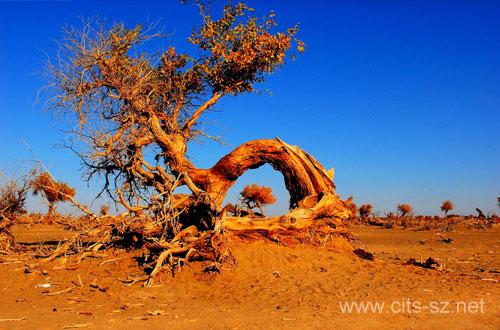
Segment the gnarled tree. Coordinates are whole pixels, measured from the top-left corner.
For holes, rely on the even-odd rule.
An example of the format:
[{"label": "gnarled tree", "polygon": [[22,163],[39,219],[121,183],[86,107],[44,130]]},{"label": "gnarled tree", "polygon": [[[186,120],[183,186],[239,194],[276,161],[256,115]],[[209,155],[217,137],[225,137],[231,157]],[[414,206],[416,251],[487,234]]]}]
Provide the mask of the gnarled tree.
[{"label": "gnarled tree", "polygon": [[[297,221],[304,226],[317,218],[342,219],[350,216],[350,211],[335,193],[332,177],[313,157],[297,147],[288,145],[279,139],[254,140],[243,144],[222,158],[209,169],[197,168],[186,155],[188,142],[206,135],[199,124],[200,120],[221,98],[252,92],[257,84],[284,64],[287,55],[294,43],[299,51],[303,50],[303,43],[295,38],[297,27],[292,27],[283,32],[278,31],[272,14],[262,21],[248,15],[253,10],[242,4],[224,7],[222,16],[216,20],[202,8],[203,23],[187,40],[199,49],[197,57],[179,53],[172,47],[161,54],[149,54],[141,48],[146,41],[160,36],[141,26],[129,29],[122,24],[116,24],[107,30],[102,24],[85,23],[83,29],[68,29],[56,62],[50,63],[51,78],[55,92],[52,102],[52,108],[76,114],[80,125],[75,134],[86,141],[87,149],[77,150],[86,168],[89,180],[96,175],[102,175],[105,182],[103,191],[128,209],[129,213],[139,215],[151,211],[159,203],[165,208],[186,210],[183,225],[193,225],[202,230],[213,229],[224,214],[221,205],[228,190],[245,171],[269,164],[283,175],[286,187],[290,194],[290,208],[295,210],[288,216],[271,219],[265,224],[259,224],[258,230],[285,229],[298,226]],[[253,224],[228,218],[224,223],[227,230],[254,230]],[[183,198],[174,195],[175,189],[182,185],[188,186],[192,194]]]},{"label": "gnarled tree", "polygon": [[65,182],[55,180],[48,172],[43,172],[37,175],[31,184],[31,186],[35,195],[40,194],[44,196],[47,200],[48,204],[48,209],[47,216],[50,218],[54,213],[55,203],[59,202],[68,201],[74,197],[75,193],[75,189],[71,187]]}]

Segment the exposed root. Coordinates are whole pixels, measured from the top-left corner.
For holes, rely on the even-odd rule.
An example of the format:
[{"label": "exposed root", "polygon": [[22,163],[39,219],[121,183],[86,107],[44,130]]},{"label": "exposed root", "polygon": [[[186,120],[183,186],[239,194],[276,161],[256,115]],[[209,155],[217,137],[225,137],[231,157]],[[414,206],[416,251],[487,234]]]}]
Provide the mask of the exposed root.
[{"label": "exposed root", "polygon": [[[328,193],[308,197],[300,202],[299,207],[280,217],[266,218],[234,218],[224,216],[224,212],[216,214],[211,222],[216,224],[214,229],[205,229],[192,225],[176,233],[165,230],[170,219],[158,219],[141,215],[134,217],[111,217],[93,218],[80,227],[81,232],[58,245],[54,250],[36,255],[50,261],[63,256],[76,263],[80,263],[86,258],[101,258],[106,255],[100,251],[112,248],[122,248],[142,251],[142,256],[137,259],[148,275],[123,281],[129,286],[142,281],[144,286],[151,286],[163,270],[169,270],[173,275],[191,261],[209,261],[210,265],[206,268],[206,272],[219,272],[224,265],[230,264],[234,265],[235,261],[227,244],[228,240],[243,240],[266,239],[285,245],[308,244],[333,248],[343,251],[353,251],[355,239],[350,233],[344,220],[350,216],[344,204],[336,195]],[[108,261],[101,261],[102,265]]]},{"label": "exposed root", "polygon": [[155,265],[144,285],[148,286],[152,285],[155,277],[167,263],[172,271],[187,264],[192,260],[210,260],[219,265],[229,261],[233,261],[232,255],[226,244],[226,240],[222,233],[211,231],[205,231],[200,233],[192,227],[187,228],[181,232],[169,242],[157,242],[145,245],[151,253],[156,254],[161,251],[154,262]]},{"label": "exposed root", "polygon": [[[355,238],[347,229],[347,225],[344,220],[350,216],[343,202],[336,196],[332,194],[319,194],[321,195],[310,196],[301,202],[302,207],[293,210],[287,214],[279,217],[273,217],[264,219],[251,217],[226,217],[224,224],[224,228],[231,238],[247,239],[253,239],[264,238],[285,245],[308,244],[316,246],[327,246],[338,245],[339,242],[345,242],[346,244],[339,243],[347,247],[351,245],[346,242],[349,242],[354,243]],[[311,203],[313,207],[308,207]],[[336,238],[342,238],[340,241]]]}]

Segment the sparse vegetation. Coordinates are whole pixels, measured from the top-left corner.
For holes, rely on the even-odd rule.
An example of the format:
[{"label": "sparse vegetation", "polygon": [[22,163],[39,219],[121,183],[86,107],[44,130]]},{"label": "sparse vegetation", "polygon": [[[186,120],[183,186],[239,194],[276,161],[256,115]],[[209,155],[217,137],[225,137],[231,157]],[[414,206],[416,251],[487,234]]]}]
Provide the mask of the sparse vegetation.
[{"label": "sparse vegetation", "polygon": [[[100,1],[51,5],[2,2],[2,55],[2,118],[7,127],[0,132],[3,156],[0,166],[14,169],[15,176],[0,176],[0,329],[170,328],[174,329],[387,328],[417,329],[446,328],[500,328],[498,236],[500,229],[495,200],[500,210],[500,196],[490,190],[495,180],[495,124],[500,117],[493,105],[498,77],[498,5],[441,3],[430,5],[412,2],[338,6],[332,1],[272,2],[272,6],[285,8],[287,26],[277,25],[275,12],[263,13],[268,2],[258,2],[257,10],[233,1],[181,0],[182,5],[165,1],[124,3]],[[305,25],[312,52],[295,63],[288,75],[269,84],[267,80],[305,49],[296,22],[307,9]],[[27,75],[40,59],[39,49],[49,58],[35,104]],[[53,33],[62,18],[73,25],[82,5],[85,12],[124,18],[122,23],[99,18],[83,19],[81,27],[64,26],[59,41]],[[268,135],[281,134],[318,152],[326,167],[303,149]],[[58,140],[78,159],[82,174],[60,149],[46,150]],[[287,206],[277,202],[278,192],[272,168],[288,192]],[[33,106],[60,121],[51,125],[30,110]],[[280,85],[273,102],[264,94],[268,86]],[[241,184],[248,170],[262,184]],[[190,13],[200,11],[199,22],[192,27]],[[148,24],[127,25],[147,16]],[[18,176],[26,168],[35,168],[28,175]],[[463,129],[463,135],[443,124]],[[16,150],[20,140],[28,150]],[[240,140],[245,133],[257,140]],[[225,110],[235,112],[220,119]]]},{"label": "sparse vegetation", "polygon": [[347,203],[348,207],[352,214],[352,219],[355,219],[356,215],[358,212],[358,207],[356,203],[354,202],[352,197],[345,202]]}]

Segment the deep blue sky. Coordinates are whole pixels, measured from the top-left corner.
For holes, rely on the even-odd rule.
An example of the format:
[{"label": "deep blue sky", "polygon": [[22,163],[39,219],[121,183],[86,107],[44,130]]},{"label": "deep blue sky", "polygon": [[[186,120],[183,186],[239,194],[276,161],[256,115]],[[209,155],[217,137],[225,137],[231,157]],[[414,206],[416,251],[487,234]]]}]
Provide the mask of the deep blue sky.
[{"label": "deep blue sky", "polygon": [[[262,88],[272,90],[272,96],[265,93],[225,99],[206,119],[214,123],[211,132],[221,134],[232,147],[252,139],[279,137],[308,151],[328,168],[335,167],[337,191],[345,198],[353,194],[357,203],[371,202],[379,212],[394,210],[396,203],[410,202],[417,213],[436,214],[443,199],[455,201],[457,213],[472,213],[475,207],[497,212],[496,199],[500,191],[500,3],[475,1],[369,1],[349,3],[326,1],[249,1],[259,16],[274,9],[281,27],[285,28],[297,22],[301,23],[300,38],[306,42],[306,52],[273,75]],[[194,5],[183,5],[176,1],[0,1],[0,112],[2,120],[0,128],[0,168],[4,171],[22,170],[34,156],[43,161],[56,177],[67,181],[78,188],[78,199],[90,202],[98,186],[87,187],[80,179],[79,162],[69,151],[53,147],[66,137],[60,130],[67,128],[42,111],[43,103],[35,101],[37,92],[44,84],[37,72],[44,68],[46,54],[53,55],[56,47],[53,39],[60,39],[62,25],[79,25],[79,17],[102,16],[111,21],[123,21],[128,25],[161,19],[161,24],[171,36],[161,42],[162,46],[173,45],[182,50],[192,26],[200,22]],[[273,215],[285,210],[288,198],[280,175],[267,166],[244,175],[230,192],[233,199],[245,184],[253,182],[272,186],[278,198],[278,204],[270,209]],[[198,165],[208,167],[231,149],[209,142],[190,146],[190,154]]]}]

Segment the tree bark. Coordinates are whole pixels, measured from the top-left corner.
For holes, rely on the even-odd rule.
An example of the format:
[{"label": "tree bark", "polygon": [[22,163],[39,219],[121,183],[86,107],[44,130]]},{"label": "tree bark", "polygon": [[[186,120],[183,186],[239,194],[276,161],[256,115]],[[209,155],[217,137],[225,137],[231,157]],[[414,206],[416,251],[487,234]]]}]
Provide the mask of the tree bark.
[{"label": "tree bark", "polygon": [[[340,199],[337,195],[331,193],[321,194],[314,196],[315,205],[311,207],[299,207],[282,216],[266,218],[242,217],[226,217],[224,220],[224,228],[231,238],[248,239],[259,238],[266,238],[285,245],[294,245],[298,243],[306,243],[320,246],[341,244],[343,247],[348,249],[353,246],[348,242],[356,240],[348,230],[344,219],[348,219],[352,214],[345,202]],[[334,238],[340,236],[348,240],[343,244]]]},{"label": "tree bark", "polygon": [[259,208],[260,212],[264,218],[265,216],[262,206],[260,202],[258,202],[256,203],[258,208]]},{"label": "tree bark", "polygon": [[298,207],[307,197],[324,193],[335,194],[335,186],[327,171],[310,155],[298,147],[289,145],[277,138],[251,141],[243,144],[225,156],[209,169],[202,169],[190,168],[187,172],[196,186],[208,193],[216,205],[221,205],[227,192],[240,176],[248,170],[257,168],[265,164],[269,164],[283,175],[286,188],[290,194],[290,209]]},{"label": "tree bark", "polygon": [[53,215],[54,211],[54,202],[49,202],[48,207],[48,209],[47,216],[51,217]]}]

